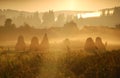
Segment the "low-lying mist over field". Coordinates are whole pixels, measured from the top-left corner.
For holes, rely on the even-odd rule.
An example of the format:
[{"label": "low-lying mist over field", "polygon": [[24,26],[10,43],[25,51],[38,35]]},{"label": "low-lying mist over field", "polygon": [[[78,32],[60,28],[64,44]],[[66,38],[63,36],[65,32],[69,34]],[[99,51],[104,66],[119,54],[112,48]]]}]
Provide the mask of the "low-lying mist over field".
[{"label": "low-lying mist over field", "polygon": [[[0,78],[120,78],[120,21],[120,7],[119,0],[80,0],[23,0],[0,0]],[[39,11],[32,12],[36,10]],[[48,10],[52,8],[52,10]]]},{"label": "low-lying mist over field", "polygon": [[[2,26],[0,30],[1,30],[0,33],[1,38],[0,39],[0,44],[1,42],[0,46],[7,47],[14,47],[16,45],[18,37],[21,35],[24,37],[25,44],[29,47],[29,46],[31,43],[31,41],[33,37],[37,37],[39,41],[39,45],[40,44],[42,40],[45,33],[47,34],[50,45],[61,45],[64,41],[65,39],[69,39],[70,43],[73,47],[79,47],[79,49],[83,49],[86,39],[90,37],[94,39],[95,41],[96,37],[101,37],[104,44],[107,43],[107,48],[110,49],[114,49],[118,48],[118,49],[120,48],[120,44],[119,39],[120,41],[119,33],[120,35],[120,29],[114,27],[102,26],[84,26],[83,28],[79,29],[77,25],[74,21],[72,21],[67,23],[62,27],[55,27],[40,29],[33,28],[30,26],[26,24],[22,27],[16,28],[7,28],[6,26]],[[9,22],[9,19],[8,20]],[[113,47],[115,48],[112,48]]]}]

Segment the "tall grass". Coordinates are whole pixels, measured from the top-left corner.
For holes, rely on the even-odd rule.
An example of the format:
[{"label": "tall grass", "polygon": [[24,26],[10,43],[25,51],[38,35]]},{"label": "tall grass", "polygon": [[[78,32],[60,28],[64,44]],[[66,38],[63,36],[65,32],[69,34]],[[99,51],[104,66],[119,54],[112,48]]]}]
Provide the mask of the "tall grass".
[{"label": "tall grass", "polygon": [[38,55],[31,53],[1,53],[0,56],[0,78],[37,78],[35,77],[40,74],[39,73],[41,63],[41,59],[40,55]]},{"label": "tall grass", "polygon": [[[68,77],[85,78],[120,78],[120,74],[119,76],[120,70],[120,50],[116,51],[107,52],[103,53],[98,56],[99,55],[93,55],[82,58],[80,57],[83,57],[78,54],[78,56],[72,56],[69,54],[68,53],[63,64],[61,67],[65,66],[64,67],[64,70],[60,70],[63,72],[68,75]],[[72,72],[72,76],[71,74]],[[71,73],[68,73],[69,72]]]},{"label": "tall grass", "polygon": [[117,51],[112,51],[110,52],[108,51],[99,55],[93,55],[95,54],[80,51],[74,52],[76,51],[66,52],[68,53],[60,52],[56,52],[46,53],[41,56],[41,54],[37,53],[32,53],[28,52],[18,53],[14,52],[6,53],[0,53],[0,78],[42,78],[40,77],[45,78],[120,78],[120,74],[119,76],[120,70],[120,50],[115,50]]}]

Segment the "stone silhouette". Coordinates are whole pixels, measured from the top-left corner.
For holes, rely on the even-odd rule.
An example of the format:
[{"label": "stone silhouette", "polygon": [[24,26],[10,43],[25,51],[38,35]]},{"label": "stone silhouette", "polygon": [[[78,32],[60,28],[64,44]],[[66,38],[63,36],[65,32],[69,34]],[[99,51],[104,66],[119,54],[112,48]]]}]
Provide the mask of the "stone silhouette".
[{"label": "stone silhouette", "polygon": [[69,53],[71,48],[70,40],[69,39],[65,39],[64,42],[65,51],[66,49]]},{"label": "stone silhouette", "polygon": [[37,37],[33,37],[31,41],[30,47],[30,51],[38,51],[39,49],[39,41]]},{"label": "stone silhouette", "polygon": [[22,35],[18,37],[17,43],[15,47],[15,50],[18,51],[25,51],[26,47],[26,45],[24,41],[24,37]]},{"label": "stone silhouette", "polygon": [[99,37],[97,37],[96,40],[95,44],[98,50],[98,51],[103,52],[107,51],[106,50],[105,45],[103,43],[101,38]]},{"label": "stone silhouette", "polygon": [[47,34],[45,32],[45,34],[42,41],[40,45],[40,50],[43,51],[49,51],[49,46],[50,48],[49,43],[49,42]]},{"label": "stone silhouette", "polygon": [[95,52],[97,49],[93,40],[90,36],[89,38],[87,38],[86,42],[84,47],[85,51],[91,52]]}]

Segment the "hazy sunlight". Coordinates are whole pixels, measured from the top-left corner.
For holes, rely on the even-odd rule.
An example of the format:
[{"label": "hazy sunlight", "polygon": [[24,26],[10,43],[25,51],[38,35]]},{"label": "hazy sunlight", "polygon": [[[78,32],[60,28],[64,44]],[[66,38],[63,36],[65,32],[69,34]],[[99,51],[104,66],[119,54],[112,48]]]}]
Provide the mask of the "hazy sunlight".
[{"label": "hazy sunlight", "polygon": [[101,14],[102,13],[98,11],[98,12],[86,13],[81,14],[77,14],[77,17],[80,18],[80,17],[84,18],[95,17],[99,17]]}]

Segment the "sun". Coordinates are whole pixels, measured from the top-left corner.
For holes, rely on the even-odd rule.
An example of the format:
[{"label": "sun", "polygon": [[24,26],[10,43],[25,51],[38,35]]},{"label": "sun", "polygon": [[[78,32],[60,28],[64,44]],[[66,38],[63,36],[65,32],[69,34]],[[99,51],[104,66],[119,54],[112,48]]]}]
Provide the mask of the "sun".
[{"label": "sun", "polygon": [[75,10],[76,8],[76,0],[69,0],[68,3],[68,9],[71,10]]}]

